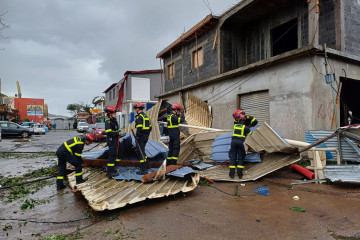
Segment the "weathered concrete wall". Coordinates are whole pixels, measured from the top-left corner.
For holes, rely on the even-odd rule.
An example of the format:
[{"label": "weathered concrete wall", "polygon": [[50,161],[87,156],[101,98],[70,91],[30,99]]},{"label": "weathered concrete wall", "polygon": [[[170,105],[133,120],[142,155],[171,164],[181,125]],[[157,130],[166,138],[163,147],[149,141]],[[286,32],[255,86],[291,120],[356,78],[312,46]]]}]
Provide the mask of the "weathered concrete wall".
[{"label": "weathered concrete wall", "polygon": [[248,22],[241,22],[229,24],[225,23],[222,29],[223,55],[224,66],[223,68],[224,72],[271,57],[271,51],[272,47],[271,40],[271,29],[296,18],[298,19],[298,47],[306,46],[308,43],[308,5],[306,1],[296,0],[298,1],[291,1],[290,5],[283,6],[279,6],[274,9],[267,15],[261,16],[254,20],[253,19]]},{"label": "weathered concrete wall", "polygon": [[344,51],[353,54],[360,56],[360,1],[356,0],[343,0],[342,5],[344,17],[344,26],[345,30],[344,35]]},{"label": "weathered concrete wall", "polygon": [[[183,49],[173,53],[171,57],[164,59],[165,72],[164,76],[167,76],[167,65],[173,60],[175,64],[175,79],[165,79],[165,91],[167,91],[186,85],[196,82],[200,79],[205,79],[212,76],[218,74],[218,70],[217,45],[216,45],[214,50],[212,49],[214,38],[215,38],[216,28],[214,27],[204,34],[200,36],[190,44],[183,46]],[[196,50],[196,47],[201,47],[202,45],[204,56],[204,61],[203,65],[198,68],[199,72],[195,69],[192,69],[191,63],[192,51]]]},{"label": "weathered concrete wall", "polygon": [[335,0],[321,0],[320,2],[319,23],[319,44],[322,45],[326,43],[328,47],[336,49],[336,36],[335,29],[336,31],[335,16]]}]

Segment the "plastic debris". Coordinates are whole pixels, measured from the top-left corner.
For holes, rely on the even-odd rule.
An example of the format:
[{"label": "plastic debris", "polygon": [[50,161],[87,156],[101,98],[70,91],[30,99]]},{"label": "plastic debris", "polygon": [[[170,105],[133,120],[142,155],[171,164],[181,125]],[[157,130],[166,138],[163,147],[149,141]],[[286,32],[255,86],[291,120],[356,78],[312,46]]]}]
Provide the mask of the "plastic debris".
[{"label": "plastic debris", "polygon": [[261,187],[255,188],[253,190],[254,192],[259,194],[267,196],[269,195],[269,191],[267,190],[270,188],[263,186],[259,186]]}]

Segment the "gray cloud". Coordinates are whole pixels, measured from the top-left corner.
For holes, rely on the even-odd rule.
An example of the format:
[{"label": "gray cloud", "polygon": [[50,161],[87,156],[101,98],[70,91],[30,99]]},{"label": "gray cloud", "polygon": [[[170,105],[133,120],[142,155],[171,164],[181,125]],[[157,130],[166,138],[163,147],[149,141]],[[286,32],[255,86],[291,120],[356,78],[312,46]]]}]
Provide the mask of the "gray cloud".
[{"label": "gray cloud", "polygon": [[2,81],[2,92],[12,96],[17,93],[15,81],[19,80],[22,89],[23,97],[44,98],[49,107],[49,113],[67,115],[66,104],[81,102],[90,103],[93,97],[100,95],[111,83],[119,81],[126,70],[138,70],[160,68],[160,62],[155,55],[162,50],[203,18],[210,12],[205,3],[209,3],[215,15],[221,14],[239,0],[195,0],[171,1],[159,0],[149,1],[145,0],[129,1],[109,0],[105,1],[91,0],[1,0],[0,14],[7,12],[2,18],[5,23],[11,25],[10,29],[0,32],[9,38],[0,40],[0,54],[0,77]]}]

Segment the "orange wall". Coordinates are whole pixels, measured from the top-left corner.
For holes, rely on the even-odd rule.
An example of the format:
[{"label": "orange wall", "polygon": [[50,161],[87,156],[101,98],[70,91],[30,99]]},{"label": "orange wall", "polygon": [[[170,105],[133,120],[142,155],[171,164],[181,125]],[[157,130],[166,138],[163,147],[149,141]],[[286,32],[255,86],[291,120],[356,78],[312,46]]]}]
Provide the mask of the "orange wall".
[{"label": "orange wall", "polygon": [[26,98],[15,98],[14,105],[15,108],[19,110],[19,112],[20,118],[22,123],[26,117],[27,118],[31,121],[35,121],[35,100],[37,108],[36,113],[36,122],[38,122],[42,123],[44,120],[44,99]]}]

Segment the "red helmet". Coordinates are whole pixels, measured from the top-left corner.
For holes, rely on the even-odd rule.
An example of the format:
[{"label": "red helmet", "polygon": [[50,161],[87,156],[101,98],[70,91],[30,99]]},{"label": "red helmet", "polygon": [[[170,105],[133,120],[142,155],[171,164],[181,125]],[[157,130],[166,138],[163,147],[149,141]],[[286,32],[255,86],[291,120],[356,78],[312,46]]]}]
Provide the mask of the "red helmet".
[{"label": "red helmet", "polygon": [[174,110],[180,110],[182,108],[180,104],[176,103],[174,104],[170,107]]},{"label": "red helmet", "polygon": [[135,109],[138,108],[142,109],[145,108],[145,105],[141,102],[137,103],[136,103],[133,108]]},{"label": "red helmet", "polygon": [[239,109],[240,110],[236,110],[233,115],[234,119],[237,121],[245,120],[245,115],[243,114],[243,110]]},{"label": "red helmet", "polygon": [[116,107],[111,105],[112,106],[108,106],[103,110],[107,113],[115,113],[117,111]]},{"label": "red helmet", "polygon": [[245,111],[241,109],[237,109],[240,111],[240,114],[246,115]]},{"label": "red helmet", "polygon": [[87,141],[88,139],[91,143],[92,142],[95,140],[95,136],[94,135],[90,133],[86,133],[85,136]]}]

